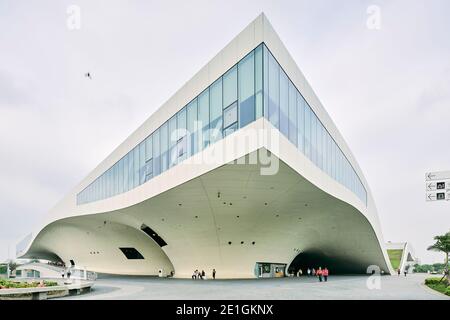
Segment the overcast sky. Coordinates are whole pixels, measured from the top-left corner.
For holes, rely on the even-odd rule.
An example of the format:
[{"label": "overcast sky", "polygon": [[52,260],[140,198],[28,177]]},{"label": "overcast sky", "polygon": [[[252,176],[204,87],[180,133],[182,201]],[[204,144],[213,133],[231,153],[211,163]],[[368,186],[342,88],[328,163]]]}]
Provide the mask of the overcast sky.
[{"label": "overcast sky", "polygon": [[[450,202],[425,203],[425,171],[450,170],[450,25],[448,0],[384,1],[324,1],[193,1],[40,1],[0,0],[0,261],[13,255],[16,242],[33,230],[49,210],[236,35],[261,12],[265,13],[343,135],[364,172],[374,195],[385,240],[410,241],[422,262],[443,262],[443,255],[426,251],[434,236],[450,230]],[[67,29],[67,7],[74,4],[81,8],[81,29]],[[377,5],[381,15],[379,29],[367,28],[368,7]],[[83,76],[86,71],[92,72],[92,82]]]}]

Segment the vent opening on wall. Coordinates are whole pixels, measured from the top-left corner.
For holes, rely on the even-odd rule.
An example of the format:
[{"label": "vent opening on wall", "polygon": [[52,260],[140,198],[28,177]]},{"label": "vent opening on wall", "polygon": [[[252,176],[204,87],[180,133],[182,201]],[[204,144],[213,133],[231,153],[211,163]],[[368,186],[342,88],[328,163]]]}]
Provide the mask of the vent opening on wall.
[{"label": "vent opening on wall", "polygon": [[144,259],[144,258],[141,253],[134,248],[119,248],[126,257],[128,259]]},{"label": "vent opening on wall", "polygon": [[141,230],[154,240],[160,247],[163,247],[167,245],[167,243],[153,230],[149,227],[144,224],[141,226]]}]

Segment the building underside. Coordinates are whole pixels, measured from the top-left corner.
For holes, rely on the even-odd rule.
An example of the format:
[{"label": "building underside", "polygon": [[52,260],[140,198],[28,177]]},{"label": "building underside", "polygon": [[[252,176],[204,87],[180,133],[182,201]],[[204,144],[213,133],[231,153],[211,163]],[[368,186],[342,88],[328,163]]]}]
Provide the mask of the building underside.
[{"label": "building underside", "polygon": [[[210,273],[213,268],[217,270],[217,276],[225,278],[245,278],[259,276],[257,263],[276,263],[293,269],[325,266],[335,273],[366,273],[368,266],[375,265],[388,272],[376,235],[367,219],[355,208],[319,189],[286,164],[280,160],[279,172],[274,175],[260,175],[260,164],[227,164],[145,201],[120,210],[62,219],[54,222],[45,227],[35,240],[26,256],[53,259],[57,256],[64,261],[72,261],[93,271],[107,273],[141,275],[157,275],[161,268],[166,275],[173,271],[176,277],[190,277],[196,268]],[[144,259],[128,259],[120,248],[135,248]],[[147,226],[154,232],[149,235],[144,230]]]}]

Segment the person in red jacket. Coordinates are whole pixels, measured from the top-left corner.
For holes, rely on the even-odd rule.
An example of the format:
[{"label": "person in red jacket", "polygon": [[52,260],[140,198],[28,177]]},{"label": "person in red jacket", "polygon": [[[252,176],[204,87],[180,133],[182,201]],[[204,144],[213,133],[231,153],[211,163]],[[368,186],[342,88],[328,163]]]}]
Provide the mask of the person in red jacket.
[{"label": "person in red jacket", "polygon": [[322,282],[323,269],[322,271],[321,267],[318,267],[320,268],[316,271],[316,275],[318,276],[320,282]]},{"label": "person in red jacket", "polygon": [[327,279],[329,274],[329,270],[325,267],[323,271],[322,272],[323,278],[324,276],[324,281],[327,282]]}]

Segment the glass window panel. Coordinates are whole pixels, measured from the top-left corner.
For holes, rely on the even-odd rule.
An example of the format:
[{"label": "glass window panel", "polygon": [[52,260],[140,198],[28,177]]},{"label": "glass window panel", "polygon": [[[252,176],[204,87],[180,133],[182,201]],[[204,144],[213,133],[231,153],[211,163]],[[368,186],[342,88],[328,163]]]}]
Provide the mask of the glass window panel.
[{"label": "glass window panel", "polygon": [[255,86],[254,79],[255,81],[254,66],[254,53],[253,51],[240,61],[238,65],[239,101],[239,125],[241,128],[254,121],[255,119]]},{"label": "glass window panel", "polygon": [[330,135],[329,133],[327,134],[328,138],[328,172],[331,177],[332,175],[332,148],[333,140]]},{"label": "glass window panel", "polygon": [[261,43],[255,50],[255,119],[262,117],[263,113],[263,91],[262,93],[263,85],[263,46]]},{"label": "glass window panel", "polygon": [[161,159],[161,172],[165,172],[168,168],[169,162],[169,139],[168,126],[168,122],[166,121],[160,128],[160,139]]},{"label": "glass window panel", "polygon": [[223,77],[223,102],[224,108],[228,106],[232,103],[237,100],[237,67],[235,66],[229,70]]},{"label": "glass window panel", "polygon": [[332,176],[336,181],[336,145],[334,141],[333,140],[332,147]]},{"label": "glass window panel", "polygon": [[[106,186],[106,198],[107,198],[111,197],[110,186],[111,185],[110,180],[110,169],[109,169],[105,172]],[[88,191],[88,199],[90,199],[89,191]],[[91,190],[90,189],[88,186],[88,190]]]},{"label": "glass window panel", "polygon": [[161,172],[161,164],[160,157],[161,159],[160,150],[160,134],[159,129],[153,132],[153,176],[158,176]]},{"label": "glass window panel", "polygon": [[152,159],[153,150],[152,141],[152,135],[150,135],[150,136],[146,138],[145,143],[146,141],[146,145],[145,150],[146,154],[145,158],[146,162],[151,159]]},{"label": "glass window panel", "polygon": [[199,124],[202,128],[199,139],[202,143],[199,149],[202,150],[208,146],[210,138],[209,137],[209,121],[210,117],[209,106],[209,91],[208,89],[199,95],[198,100],[198,116]]},{"label": "glass window panel", "polygon": [[92,201],[95,201],[96,199],[96,186],[95,182],[96,181],[92,182],[91,187],[92,197]]},{"label": "glass window panel", "polygon": [[288,110],[289,92],[288,94],[289,83],[288,78],[284,71],[280,68],[280,130],[283,135],[288,138],[289,134],[289,123]]},{"label": "glass window panel", "polygon": [[339,150],[337,147],[336,158],[336,180],[341,183],[341,155]]},{"label": "glass window panel", "polygon": [[174,166],[177,162],[176,148],[177,142],[177,125],[176,114],[175,116],[168,120],[169,140],[169,167],[170,167]]},{"label": "glass window panel", "polygon": [[197,130],[196,126],[198,109],[197,106],[197,99],[195,99],[187,105],[187,124],[188,138],[187,143],[188,157],[197,153],[198,151]]},{"label": "glass window panel", "polygon": [[146,163],[146,181],[150,180],[153,176],[153,159],[148,159]]},{"label": "glass window panel", "polygon": [[289,107],[289,139],[293,144],[297,146],[298,131],[297,130],[297,120],[298,122],[297,115],[297,91],[292,82],[290,80],[289,83],[289,103],[288,101]]},{"label": "glass window panel", "polygon": [[[123,171],[124,179],[124,192],[127,192],[129,189],[129,152],[124,158],[124,169],[123,167],[124,173]],[[105,181],[106,183],[106,180]]]},{"label": "glass window panel", "polygon": [[226,128],[232,125],[237,123],[237,103],[234,103],[229,107],[224,110],[224,116],[223,114],[224,122],[224,128]]},{"label": "glass window panel", "polygon": [[298,128],[298,141],[297,139],[298,145],[298,149],[303,153],[305,152],[304,147],[305,124],[305,104],[303,100],[303,98],[297,90],[297,108],[298,124],[297,122]]},{"label": "glass window panel", "polygon": [[95,201],[97,196],[96,191],[97,191],[96,189],[96,185],[95,181],[93,181],[91,186],[92,188],[92,197],[93,201]]},{"label": "glass window panel", "polygon": [[114,166],[114,172],[113,170],[114,178],[114,195],[117,195],[118,193],[119,177],[118,163],[117,162]]},{"label": "glass window panel", "polygon": [[269,68],[269,53],[267,48],[264,44],[263,47],[263,98],[263,114],[266,119],[269,119],[269,114],[268,110],[269,102],[269,78],[268,74]]},{"label": "glass window panel", "polygon": [[[185,159],[186,159],[187,150],[186,135],[186,107],[185,107],[177,113],[177,132],[178,136],[177,145],[178,143],[177,149],[177,153],[179,158],[178,161],[179,162]],[[209,106],[209,101],[208,104]]]},{"label": "glass window panel", "polygon": [[268,77],[268,90],[269,94],[268,99],[268,118],[272,125],[279,129],[279,94],[280,96],[279,89],[280,84],[279,81],[279,75],[280,69],[278,64],[272,55],[269,52]]},{"label": "glass window panel", "polygon": [[134,153],[132,149],[129,153],[128,164],[128,186],[129,190],[133,189],[134,185]]},{"label": "glass window panel", "polygon": [[224,136],[226,136],[234,132],[238,129],[237,122],[236,123],[232,125],[225,129],[224,130]]},{"label": "glass window panel", "polygon": [[145,181],[145,159],[146,153],[145,148],[146,146],[145,141],[142,141],[139,145],[139,184],[143,184]]},{"label": "glass window panel", "polygon": [[313,159],[311,157],[311,110],[308,105],[305,105],[305,147],[304,145],[305,150],[305,154],[309,159]]},{"label": "glass window panel", "polygon": [[[106,182],[106,198],[112,197],[111,196],[112,194],[111,189],[111,169],[108,169],[105,174]],[[88,196],[90,197],[90,193]],[[87,189],[90,190],[90,189],[91,188]]]},{"label": "glass window panel", "polygon": [[313,111],[312,113],[311,111],[311,158],[313,163],[317,165],[317,127],[317,118]]},{"label": "glass window panel", "polygon": [[210,139],[211,143],[215,142],[222,139],[222,114],[223,110],[222,101],[222,78],[219,79],[210,86]]},{"label": "glass window panel", "polygon": [[317,163],[319,168],[322,169],[323,169],[322,160],[322,125],[319,119],[317,119],[317,128],[316,126],[317,132],[316,131],[317,139]]},{"label": "glass window panel", "polygon": [[134,155],[134,171],[133,186],[134,188],[138,186],[139,184],[139,146],[137,146],[133,149]]},{"label": "glass window panel", "polygon": [[124,171],[123,167],[124,163],[124,158],[123,158],[119,161],[118,168],[118,174],[119,178],[118,187],[119,188],[118,193],[120,194],[124,192],[124,176],[123,171]]}]

